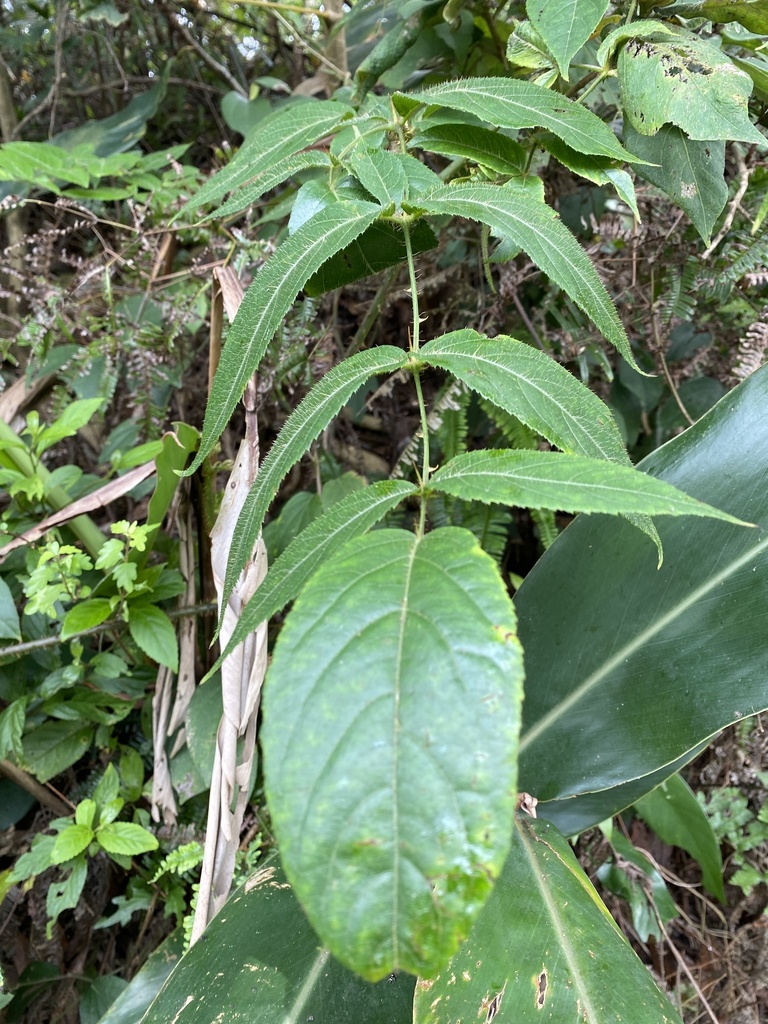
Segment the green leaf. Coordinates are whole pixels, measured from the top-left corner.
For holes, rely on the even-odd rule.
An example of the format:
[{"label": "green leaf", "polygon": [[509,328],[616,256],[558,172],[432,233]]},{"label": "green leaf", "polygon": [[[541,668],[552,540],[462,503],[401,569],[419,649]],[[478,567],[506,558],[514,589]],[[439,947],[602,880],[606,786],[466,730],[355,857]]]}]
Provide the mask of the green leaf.
[{"label": "green leaf", "polygon": [[764,0],[700,0],[700,2],[680,3],[676,4],[676,12],[687,18],[701,17],[714,22],[725,23],[736,21],[745,26],[750,32],[762,35],[768,34],[768,3]]},{"label": "green leaf", "polygon": [[407,496],[416,493],[416,488],[406,482],[389,480],[379,482],[347,495],[307,526],[285,549],[269,569],[267,575],[243,609],[227,646],[211,671],[215,670],[226,656],[264,621],[269,619],[294,598],[314,572],[348,541],[364,533]]},{"label": "green leaf", "polygon": [[46,782],[76,762],[89,748],[94,733],[93,726],[83,726],[82,721],[78,719],[71,721],[49,721],[28,733],[23,739],[23,765],[41,782]]},{"label": "green leaf", "polygon": [[735,66],[720,49],[698,37],[682,31],[657,39],[629,40],[620,51],[617,66],[625,116],[639,134],[653,136],[664,124],[673,123],[695,141],[734,140],[764,145],[765,138],[749,120],[747,102],[752,89],[752,81],[748,74]]},{"label": "green leaf", "polygon": [[[232,1021],[240,1017],[252,1024],[313,1021],[317,1024],[405,1024],[411,1020],[414,979],[402,974],[372,986],[342,966],[319,944],[294,894],[279,869],[269,865],[258,871],[227,903],[206,929],[203,939],[186,952],[142,1020],[144,1024],[209,1024],[223,1013]],[[135,1019],[117,1021],[113,1024],[135,1024]]]},{"label": "green leaf", "polygon": [[579,153],[567,146],[554,135],[548,134],[540,139],[541,144],[561,163],[571,171],[599,185],[612,185],[621,199],[628,205],[637,220],[641,220],[637,205],[634,184],[630,175],[607,159]]},{"label": "green leaf", "polygon": [[300,290],[315,271],[331,256],[361,234],[381,212],[381,207],[369,203],[349,201],[337,203],[321,211],[286,240],[262,267],[245,296],[228,333],[207,405],[200,448],[191,466],[183,475],[192,474],[214,448],[246,386],[259,364],[268,344]]},{"label": "green leaf", "polygon": [[85,855],[81,855],[75,859],[70,872],[65,879],[53,882],[49,885],[46,900],[46,909],[49,919],[46,931],[49,941],[51,937],[52,924],[64,910],[75,909],[79,902],[86,880],[88,868],[88,863]]},{"label": "green leaf", "polygon": [[405,170],[398,154],[385,150],[356,150],[347,165],[364,187],[384,208],[393,202],[398,207],[406,194],[407,182]]},{"label": "green leaf", "polygon": [[4,759],[11,753],[18,757],[21,750],[21,742],[26,716],[27,697],[22,697],[13,701],[0,712],[0,759]]},{"label": "green leaf", "polygon": [[35,448],[38,453],[42,453],[53,445],[61,440],[75,435],[79,429],[86,425],[104,402],[103,397],[88,399],[82,399],[71,402],[53,424],[43,429],[35,444]]},{"label": "green leaf", "polygon": [[157,849],[159,844],[156,837],[141,826],[136,824],[123,822],[113,822],[96,829],[96,841],[108,854],[119,854],[131,856]]},{"label": "green leaf", "polygon": [[109,599],[94,598],[77,603],[68,611],[63,620],[60,637],[64,640],[100,624],[108,619],[113,609]]},{"label": "green leaf", "polygon": [[93,793],[93,798],[100,809],[110,804],[117,799],[120,787],[120,777],[113,763],[110,762],[107,766]]},{"label": "green leaf", "polygon": [[727,202],[728,190],[724,177],[725,159],[725,143],[720,141],[702,142],[691,141],[679,128],[666,124],[652,137],[639,135],[628,122],[625,126],[625,141],[633,150],[659,166],[644,165],[636,170],[638,174],[660,189],[677,203],[689,217],[704,241],[709,243],[714,225]]},{"label": "green leaf", "polygon": [[250,556],[267,511],[283,478],[335,416],[353,393],[372,376],[379,373],[394,372],[407,364],[408,356],[404,351],[393,346],[381,346],[372,350],[355,354],[326,373],[290,415],[261,467],[254,485],[245,500],[233,537],[225,578],[223,604],[227,598]]},{"label": "green leaf", "polygon": [[147,544],[143,553],[135,549],[130,554],[130,559],[140,566],[144,565],[179,485],[178,471],[183,470],[190,454],[195,450],[199,441],[199,432],[188,424],[177,422],[173,433],[167,432],[162,436],[163,449],[156,457],[155,462],[157,472],[155,488],[148,505],[146,522],[153,526],[147,537]]},{"label": "green leaf", "polygon": [[351,108],[335,101],[319,101],[307,100],[292,103],[276,110],[261,121],[256,131],[250,134],[229,164],[209,179],[185,207],[183,212],[188,214],[202,205],[214,202],[227,192],[275,168],[282,160],[295,154],[337,128],[342,120],[352,113]]},{"label": "green leaf", "polygon": [[[626,804],[626,795],[614,788],[672,765],[725,726],[768,707],[764,625],[768,611],[768,502],[768,425],[762,412],[768,402],[768,369],[760,369],[730,393],[686,433],[664,445],[640,464],[645,471],[761,527],[754,531],[711,520],[665,520],[658,527],[666,556],[660,571],[651,556],[620,520],[583,516],[565,530],[530,573],[516,596],[528,678],[521,749],[521,787],[543,801],[563,800],[577,807],[579,796],[589,801],[589,815],[604,819]],[[645,792],[659,784],[659,777],[650,781]]]},{"label": "green leaf", "polygon": [[[473,114],[485,122],[502,128],[515,129],[542,127],[552,132],[577,151],[632,162],[632,157],[620,144],[611,130],[591,111],[559,94],[533,83],[510,78],[485,77],[461,79],[406,94],[406,99],[431,106],[447,107]],[[427,119],[422,122],[421,128],[429,128]]]},{"label": "green leaf", "polygon": [[447,527],[420,539],[405,531],[381,530],[353,541],[321,568],[300,595],[281,632],[266,681],[263,741],[266,791],[284,866],[314,927],[338,958],[372,981],[398,968],[424,974],[436,971],[464,938],[502,866],[508,847],[515,794],[515,754],[522,685],[522,657],[515,638],[514,612],[494,563],[468,531]]},{"label": "green leaf", "polygon": [[418,148],[452,158],[465,157],[500,174],[520,175],[526,167],[527,156],[522,146],[507,136],[483,127],[467,124],[444,124],[431,127],[427,118],[409,143],[409,148]]},{"label": "green leaf", "polygon": [[89,829],[92,829],[97,809],[96,803],[93,799],[87,798],[78,803],[75,813],[75,823],[80,826],[85,826]]},{"label": "green leaf", "polygon": [[0,576],[0,639],[21,641],[21,637],[19,616],[12,593],[4,579]]},{"label": "green leaf", "polygon": [[71,182],[87,187],[91,179],[88,169],[73,161],[65,149],[52,143],[30,142],[11,142],[0,145],[0,181],[20,182],[50,189],[57,193],[61,193],[56,183]]},{"label": "green leaf", "polygon": [[542,352],[507,336],[488,339],[469,328],[444,335],[420,347],[419,358],[431,366],[441,367],[460,379],[482,396],[516,417],[563,451],[630,465],[629,458],[611,412],[599,398],[564,368]]},{"label": "green leaf", "polygon": [[332,163],[327,153],[317,150],[311,150],[289,155],[268,170],[263,172],[249,184],[235,193],[230,199],[205,219],[222,219],[240,212],[258,201],[262,196],[300,171],[313,168],[330,167]]},{"label": "green leaf", "polygon": [[183,936],[181,928],[177,928],[157,949],[152,952],[141,968],[123,991],[114,1001],[100,1019],[98,1024],[137,1024],[180,959],[183,947]]},{"label": "green leaf", "polygon": [[675,774],[634,804],[637,812],[663,842],[682,848],[701,865],[703,883],[709,892],[723,903],[725,902],[722,862],[719,843],[707,816],[690,788],[680,776]]},{"label": "green leaf", "polygon": [[510,240],[525,251],[537,266],[568,294],[633,366],[638,370],[625,331],[610,297],[586,253],[550,207],[532,197],[528,189],[510,183],[504,186],[464,184],[444,186],[419,200],[419,208],[428,213],[457,215],[488,224],[493,232],[505,241]]},{"label": "green leaf", "polygon": [[85,851],[92,840],[94,835],[93,830],[87,824],[72,824],[57,835],[54,844],[51,856],[52,863],[57,864],[65,863]]},{"label": "green leaf", "polygon": [[178,646],[175,629],[165,612],[153,605],[147,604],[130,604],[129,609],[129,627],[131,635],[141,650],[157,663],[178,672]]},{"label": "green leaf", "polygon": [[589,38],[596,29],[608,7],[607,0],[540,0],[526,0],[526,8],[529,18],[556,60],[563,79],[568,80],[568,71],[571,59]]},{"label": "green leaf", "polygon": [[614,1024],[620,1020],[640,1024],[680,1024],[680,1018],[652,981],[647,969],[636,957],[580,867],[570,847],[549,822],[521,817],[514,824],[512,848],[502,873],[467,942],[435,980],[417,983],[413,1024],[442,1024],[480,1020],[536,1024],[542,1021],[587,1021],[591,1024]]},{"label": "green leaf", "polygon": [[536,451],[502,450],[473,451],[458,455],[430,478],[436,489],[465,499],[523,507],[552,509],[573,512],[622,514],[631,513],[659,516],[705,516],[743,525],[749,525],[631,467],[579,455]]},{"label": "green leaf", "polygon": [[195,688],[185,716],[185,726],[187,746],[196,773],[205,783],[206,788],[210,788],[215,757],[218,731],[223,712],[223,701],[220,675]]},{"label": "green leaf", "polygon": [[[362,235],[326,261],[320,269],[308,279],[304,287],[306,294],[315,296],[379,272],[406,260],[407,254],[403,233],[396,225],[382,221],[376,221],[366,229]],[[423,219],[412,226],[411,233],[412,251],[414,255],[435,248],[438,242],[430,226]]]},{"label": "green leaf", "polygon": [[81,995],[79,1005],[80,1024],[100,1024],[104,1018],[104,1014],[126,989],[128,982],[121,978],[109,975],[105,975],[92,979]]}]

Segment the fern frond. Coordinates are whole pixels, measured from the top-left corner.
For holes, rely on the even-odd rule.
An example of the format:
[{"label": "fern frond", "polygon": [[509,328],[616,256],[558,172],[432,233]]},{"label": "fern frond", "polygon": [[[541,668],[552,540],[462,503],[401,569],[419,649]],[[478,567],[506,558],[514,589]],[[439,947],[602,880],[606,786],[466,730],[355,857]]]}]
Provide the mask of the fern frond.
[{"label": "fern frond", "polygon": [[768,261],[768,232],[752,244],[726,269],[723,276],[729,281],[738,281],[748,273],[755,271],[762,271]]},{"label": "fern frond", "polygon": [[540,540],[544,549],[547,550],[556,539],[559,534],[554,511],[547,509],[531,509],[530,512],[532,519],[537,528]]},{"label": "fern frond", "polygon": [[503,439],[506,443],[504,447],[526,450],[535,450],[538,445],[538,435],[518,419],[481,396],[478,400],[481,409],[496,426]]}]

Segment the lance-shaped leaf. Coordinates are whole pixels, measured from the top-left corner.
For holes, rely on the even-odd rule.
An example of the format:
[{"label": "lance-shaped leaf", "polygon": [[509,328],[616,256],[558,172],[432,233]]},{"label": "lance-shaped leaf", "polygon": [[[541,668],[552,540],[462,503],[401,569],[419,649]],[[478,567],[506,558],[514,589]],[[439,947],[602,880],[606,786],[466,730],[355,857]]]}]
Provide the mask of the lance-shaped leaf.
[{"label": "lance-shaped leaf", "polygon": [[259,200],[263,195],[300,171],[314,168],[331,167],[330,157],[324,151],[311,150],[290,155],[281,160],[274,166],[258,175],[256,179],[240,190],[213,213],[209,217],[219,219],[238,213]]},{"label": "lance-shaped leaf", "polygon": [[522,146],[507,136],[480,126],[468,124],[442,124],[431,127],[427,119],[422,128],[409,142],[409,148],[418,148],[449,157],[464,157],[501,174],[520,175],[526,167],[527,155]]},{"label": "lance-shaped leaf", "polygon": [[514,810],[517,736],[523,669],[512,607],[495,564],[466,529],[444,528],[420,538],[401,530],[380,530],[351,542],[318,572],[300,595],[280,634],[265,686],[263,745],[267,795],[285,869],[317,933],[341,961],[373,981],[396,969],[427,974],[436,972],[465,938],[506,858]]},{"label": "lance-shaped leaf", "polygon": [[617,514],[628,513],[673,516],[688,515],[709,517],[746,525],[732,516],[685,494],[673,486],[630,467],[577,455],[539,451],[479,450],[457,455],[431,477],[431,483],[436,489],[464,499],[525,507],[592,513],[597,512]]},{"label": "lance-shaped leaf", "polygon": [[527,0],[526,7],[529,18],[546,43],[549,50],[556,59],[561,76],[567,80],[570,61],[595,30],[608,7],[608,0]]},{"label": "lance-shaped leaf", "polygon": [[575,1021],[591,1024],[680,1024],[680,1018],[652,981],[650,975],[621,934],[578,863],[568,843],[549,822],[524,817],[516,821],[511,851],[502,873],[467,942],[435,981],[418,981],[414,1009],[414,1024],[452,1024],[479,1020],[499,1024],[538,1024],[543,1021]]},{"label": "lance-shaped leaf", "polygon": [[384,150],[357,150],[347,164],[364,187],[385,207],[391,203],[399,205],[406,193],[407,185],[406,172],[399,154]]},{"label": "lance-shaped leaf", "polygon": [[372,350],[356,354],[331,369],[314,387],[288,418],[262,466],[255,484],[245,500],[230,547],[222,600],[226,600],[250,555],[266,514],[283,478],[335,416],[353,393],[373,375],[401,369],[408,361],[407,353],[392,346],[381,346]]},{"label": "lance-shaped leaf", "polygon": [[[559,94],[533,83],[510,78],[485,77],[462,79],[402,95],[402,99],[411,105],[416,102],[459,110],[473,114],[485,122],[502,128],[517,129],[540,127],[550,130],[577,151],[633,162],[633,157],[620,144],[608,126],[589,110]],[[429,123],[427,118],[420,127],[429,128]]]},{"label": "lance-shaped leaf", "polygon": [[337,502],[324,514],[312,521],[285,549],[270,568],[266,577],[255,594],[244,607],[220,658],[209,672],[210,677],[228,654],[263,622],[269,619],[293,600],[317,569],[348,541],[364,533],[407,496],[416,493],[416,487],[403,481],[385,480],[353,492]]},{"label": "lance-shaped leaf", "polygon": [[[768,611],[768,426],[764,413],[768,395],[768,369],[763,368],[732,391],[691,428],[640,463],[646,472],[759,526],[755,531],[713,520],[662,520],[659,527],[666,562],[658,572],[651,556],[621,521],[583,516],[564,531],[525,580],[516,597],[528,676],[521,754],[521,788],[544,800],[586,799],[591,816],[599,810],[604,818],[625,804],[626,792],[610,790],[668,767],[728,724],[768,707],[768,654],[764,627]],[[645,791],[662,781],[656,776]]]},{"label": "lance-shaped leaf", "polygon": [[699,0],[692,2],[676,3],[674,13],[679,13],[685,18],[696,18],[701,17],[711,21],[725,23],[736,21],[743,25],[751,32],[757,34],[768,34],[768,5],[765,0]]},{"label": "lance-shaped leaf", "polygon": [[639,372],[624,329],[613,303],[590,260],[575,238],[549,206],[533,197],[527,188],[510,183],[504,186],[464,184],[445,186],[418,200],[419,208],[428,213],[460,216],[487,224],[496,235],[524,250],[534,263],[565,291],[592,320],[603,334]]},{"label": "lance-shaped leaf", "polygon": [[[548,133],[541,138],[542,145],[571,171],[599,185],[611,184],[621,199],[630,207],[636,219],[640,220],[633,180],[628,172],[616,166],[614,162],[604,158],[579,153],[567,146],[554,135]],[[625,131],[625,142],[630,145]]]},{"label": "lance-shaped leaf", "polygon": [[230,900],[205,931],[203,940],[185,953],[142,1019],[143,1024],[208,1024],[215,1020],[246,1020],[251,1024],[296,1024],[310,1020],[317,1024],[407,1024],[411,1020],[414,980],[403,974],[373,986],[349,971],[320,946],[294,894],[278,867],[272,865],[260,869]]},{"label": "lance-shaped leaf", "polygon": [[184,213],[188,213],[204,204],[214,202],[227,192],[274,168],[280,161],[311,145],[338,127],[341,121],[353,113],[351,108],[335,101],[322,101],[306,100],[281,108],[264,118],[250,134],[229,164],[210,178],[184,208]]},{"label": "lance-shaped leaf", "polygon": [[489,339],[470,329],[445,334],[421,347],[418,357],[431,366],[438,366],[453,374],[482,396],[521,420],[551,443],[564,451],[629,465],[630,461],[611,412],[599,398],[564,368],[542,352],[507,336]]},{"label": "lance-shaped leaf", "polygon": [[200,447],[194,461],[184,475],[192,474],[212,450],[225,427],[251,376],[255,372],[267,346],[298,293],[310,276],[331,256],[361,234],[381,212],[381,207],[365,202],[340,202],[322,210],[286,240],[260,270],[242,302],[228,333],[207,405]]}]

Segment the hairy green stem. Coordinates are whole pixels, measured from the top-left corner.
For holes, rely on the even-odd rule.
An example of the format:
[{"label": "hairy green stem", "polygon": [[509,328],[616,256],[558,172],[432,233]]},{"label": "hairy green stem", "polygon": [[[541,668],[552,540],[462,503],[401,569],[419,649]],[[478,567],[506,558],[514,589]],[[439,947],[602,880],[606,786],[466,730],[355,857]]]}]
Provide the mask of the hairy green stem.
[{"label": "hairy green stem", "polygon": [[[419,537],[423,536],[426,522],[426,501],[425,490],[430,476],[429,445],[429,436],[427,414],[419,372],[417,369],[414,373],[414,381],[419,409],[422,437],[422,447],[423,455],[421,479],[420,513],[417,533]],[[420,315],[414,258],[408,221],[404,221],[402,225],[404,234],[411,292],[413,316],[413,323],[410,341],[410,352],[415,355],[419,353],[420,337]]]}]

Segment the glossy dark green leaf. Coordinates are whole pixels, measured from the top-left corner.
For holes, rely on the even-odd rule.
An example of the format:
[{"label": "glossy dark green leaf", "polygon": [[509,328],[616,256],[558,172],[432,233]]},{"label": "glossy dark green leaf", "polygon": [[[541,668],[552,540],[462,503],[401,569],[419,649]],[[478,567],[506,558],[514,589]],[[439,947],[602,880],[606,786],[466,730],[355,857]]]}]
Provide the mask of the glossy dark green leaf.
[{"label": "glossy dark green leaf", "polygon": [[719,843],[706,814],[690,788],[679,775],[675,774],[635,803],[636,811],[665,843],[685,849],[702,867],[703,884],[720,902],[725,902],[722,862]]},{"label": "glossy dark green leaf", "polygon": [[[266,867],[250,879],[228,902],[195,945],[182,957],[143,1019],[144,1024],[209,1024],[215,1020],[246,1021],[251,1024],[306,1024],[411,1024],[414,980],[402,974],[375,984],[367,983],[339,964],[319,943],[290,887],[276,867]],[[126,1019],[119,1018],[116,1024],[130,1024]]]},{"label": "glossy dark green leaf", "polygon": [[639,135],[628,122],[625,126],[625,140],[628,147],[652,163],[637,168],[637,173],[674,200],[688,216],[705,242],[709,242],[714,225],[726,203],[728,192],[724,177],[725,157],[725,143],[721,141],[699,142],[691,140],[678,128],[672,125],[664,125],[653,137]]},{"label": "glossy dark green leaf", "polygon": [[434,981],[418,981],[413,1024],[451,1024],[493,1021],[497,1024],[527,1024],[577,1022],[603,1024],[679,1024],[679,1018],[617,928],[563,837],[546,821],[520,817],[515,824],[512,847],[502,873],[467,942]]},{"label": "glossy dark green leaf", "polygon": [[177,928],[150,956],[139,971],[115,1000],[101,1018],[98,1024],[138,1024],[161,987],[181,957],[183,946],[182,928]]},{"label": "glossy dark green leaf", "polygon": [[434,974],[467,934],[505,860],[514,810],[518,712],[522,691],[522,663],[512,607],[495,564],[466,529],[444,528],[419,538],[401,530],[380,530],[351,542],[323,566],[301,593],[280,634],[265,686],[263,744],[267,798],[285,869],[314,927],[337,958],[373,981],[397,969]]},{"label": "glossy dark green leaf", "polygon": [[666,557],[659,571],[649,550],[621,521],[595,517],[577,519],[555,542],[527,578],[516,597],[528,677],[521,748],[521,788],[544,800],[586,797],[594,814],[597,794],[604,794],[600,818],[618,810],[611,789],[669,767],[726,725],[768,707],[768,654],[764,626],[768,612],[768,423],[763,412],[768,401],[768,369],[761,369],[728,395],[688,431],[642,461],[643,470],[760,527],[749,529],[715,521],[661,520],[659,527]]}]

